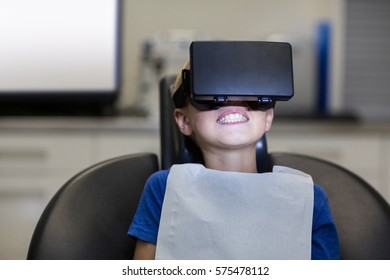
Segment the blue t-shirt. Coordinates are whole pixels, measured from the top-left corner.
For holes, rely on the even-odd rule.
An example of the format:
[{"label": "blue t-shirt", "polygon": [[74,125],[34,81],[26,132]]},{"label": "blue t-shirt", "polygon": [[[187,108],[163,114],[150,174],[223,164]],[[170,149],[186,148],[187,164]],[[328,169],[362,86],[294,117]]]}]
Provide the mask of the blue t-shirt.
[{"label": "blue t-shirt", "polygon": [[[132,223],[128,231],[129,235],[142,240],[155,244],[157,243],[157,237],[160,220],[162,206],[166,189],[167,178],[169,173],[169,170],[162,170],[152,174],[147,181]],[[314,185],[314,207],[312,229],[312,250],[311,259],[339,259],[339,245],[337,233],[328,202],[327,196],[323,189],[317,185]]]}]

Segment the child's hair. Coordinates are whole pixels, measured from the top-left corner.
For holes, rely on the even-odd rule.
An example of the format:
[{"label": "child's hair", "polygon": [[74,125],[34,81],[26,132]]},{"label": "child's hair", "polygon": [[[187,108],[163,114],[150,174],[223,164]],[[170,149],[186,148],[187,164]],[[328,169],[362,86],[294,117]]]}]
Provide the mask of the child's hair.
[{"label": "child's hair", "polygon": [[188,59],[183,66],[182,68],[177,75],[176,79],[174,84],[172,84],[171,89],[171,96],[173,96],[173,95],[180,86],[181,88],[182,82],[182,70],[190,70],[190,62]]}]

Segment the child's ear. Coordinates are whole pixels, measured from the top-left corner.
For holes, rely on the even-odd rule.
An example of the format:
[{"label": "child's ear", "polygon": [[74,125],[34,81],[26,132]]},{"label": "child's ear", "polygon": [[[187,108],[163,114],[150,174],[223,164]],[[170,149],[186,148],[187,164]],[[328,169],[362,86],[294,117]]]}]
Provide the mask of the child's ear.
[{"label": "child's ear", "polygon": [[266,122],[265,131],[269,131],[271,129],[274,115],[274,109],[272,108],[270,109],[265,112],[266,114]]},{"label": "child's ear", "polygon": [[177,108],[174,111],[174,117],[177,125],[182,134],[189,136],[191,135],[193,131],[188,118],[187,116],[187,112],[185,109]]}]

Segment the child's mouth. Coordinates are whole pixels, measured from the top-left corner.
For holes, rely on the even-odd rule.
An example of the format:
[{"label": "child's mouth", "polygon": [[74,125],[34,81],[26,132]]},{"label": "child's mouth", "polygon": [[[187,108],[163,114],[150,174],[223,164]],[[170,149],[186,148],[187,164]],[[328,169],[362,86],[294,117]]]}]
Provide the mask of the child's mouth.
[{"label": "child's mouth", "polygon": [[248,117],[240,113],[231,113],[229,114],[223,115],[223,116],[217,119],[217,123],[220,124],[231,124],[247,122],[249,120]]}]

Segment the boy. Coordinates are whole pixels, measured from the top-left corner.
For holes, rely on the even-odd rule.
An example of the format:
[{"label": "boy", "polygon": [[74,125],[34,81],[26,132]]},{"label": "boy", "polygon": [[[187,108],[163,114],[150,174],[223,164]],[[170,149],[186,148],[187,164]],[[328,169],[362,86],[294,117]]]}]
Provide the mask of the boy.
[{"label": "boy", "polygon": [[[204,167],[208,170],[226,172],[221,175],[257,174],[256,157],[256,143],[265,133],[271,129],[274,113],[273,106],[252,109],[246,101],[235,101],[227,102],[218,107],[212,108],[204,108],[195,102],[187,100],[185,106],[174,108],[174,117],[181,133],[192,138],[197,144],[202,152],[204,160]],[[144,192],[140,202],[138,210],[128,233],[129,235],[137,238],[134,259],[154,259],[156,255],[156,245],[158,237],[164,243],[165,234],[159,232],[160,222],[162,215],[163,202],[167,191],[167,182],[174,179],[168,179],[171,170],[161,170],[151,176],[146,184]],[[311,244],[309,244],[309,259],[339,259],[339,253],[337,233],[329,208],[326,195],[319,186],[314,185],[313,189],[314,197],[314,205],[310,211],[312,223],[311,232]],[[172,89],[173,94],[181,87],[182,77],[180,72]],[[209,258],[208,253],[203,254],[184,256],[184,258]],[[249,257],[245,254],[245,249],[239,248],[238,252],[244,250],[242,258],[257,258],[256,251]],[[240,258],[240,252],[229,255],[225,258]],[[226,257],[225,252],[221,255],[216,255],[218,259]],[[188,61],[183,68],[189,70],[190,66]],[[218,238],[211,237],[211,245]],[[216,250],[229,251],[229,247]],[[259,258],[269,258],[265,255],[259,255]],[[176,256],[168,254],[169,258],[176,258]],[[255,213],[247,213],[247,215],[258,215]],[[285,258],[283,254],[276,258]],[[187,241],[185,239],[180,246]]]}]

